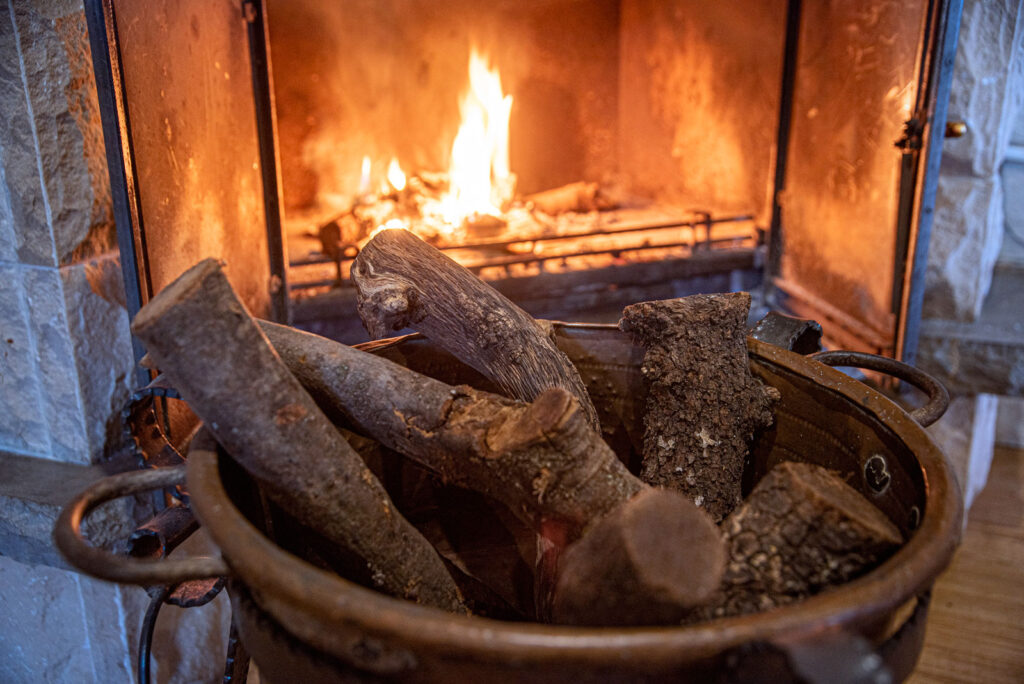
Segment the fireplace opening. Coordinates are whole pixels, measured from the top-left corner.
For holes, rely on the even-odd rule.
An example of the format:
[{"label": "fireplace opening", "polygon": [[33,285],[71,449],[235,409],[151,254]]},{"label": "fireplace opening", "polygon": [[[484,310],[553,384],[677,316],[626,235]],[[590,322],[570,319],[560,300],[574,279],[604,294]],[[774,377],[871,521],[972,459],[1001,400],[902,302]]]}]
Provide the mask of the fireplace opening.
[{"label": "fireplace opening", "polygon": [[[661,2],[612,0],[473,3],[390,2],[333,4],[306,0],[266,5],[278,131],[289,285],[297,323],[353,340],[339,311],[352,310],[347,268],[374,233],[389,228],[408,229],[509,294],[538,316],[615,320],[625,303],[707,290],[754,289],[760,282],[764,231],[770,215],[770,182],[777,124],[786,3],[751,4],[757,17],[739,17],[739,5],[715,9]],[[751,36],[755,22],[764,33]]]},{"label": "fireplace opening", "polygon": [[202,256],[225,258],[232,281],[252,311],[351,343],[365,339],[347,274],[352,260],[376,230],[408,229],[444,250],[538,318],[614,321],[625,304],[713,291],[753,290],[765,304],[822,321],[833,345],[913,359],[947,88],[952,5],[936,0],[862,7],[783,0],[706,3],[689,0],[377,1],[262,0],[160,3],[143,8],[117,0],[90,0],[87,5],[110,161],[130,314]]}]

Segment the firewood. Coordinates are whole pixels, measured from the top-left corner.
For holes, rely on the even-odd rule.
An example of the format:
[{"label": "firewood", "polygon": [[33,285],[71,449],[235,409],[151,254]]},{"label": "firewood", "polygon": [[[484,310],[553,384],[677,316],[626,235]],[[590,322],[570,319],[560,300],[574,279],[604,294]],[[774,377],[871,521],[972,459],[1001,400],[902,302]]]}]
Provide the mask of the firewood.
[{"label": "firewood", "polygon": [[[655,618],[666,613],[677,615],[698,602],[706,585],[717,586],[722,564],[687,561],[688,552],[713,558],[721,539],[709,518],[677,493],[663,492],[633,505],[631,499],[652,489],[630,473],[585,418],[577,400],[562,388],[550,388],[529,404],[461,386],[454,387],[419,374],[387,360],[293,328],[262,321],[262,328],[286,365],[330,415],[347,418],[355,428],[439,474],[444,481],[480,492],[500,501],[557,547],[586,536],[600,524],[623,530],[641,519],[650,529],[646,540],[671,540],[681,526],[705,526],[701,548],[687,547],[674,557],[684,562],[685,573],[644,572],[643,563],[660,563],[660,557],[647,559],[650,543],[636,547],[595,548],[575,554],[573,577],[591,577],[603,567],[618,567],[621,583],[640,613],[653,601],[649,614]],[[607,604],[598,603],[578,618],[590,622],[604,615],[613,620],[621,598],[604,595]],[[566,596],[560,618],[573,622],[580,601]],[[658,510],[670,510],[684,517],[682,522],[649,514]],[[567,581],[566,594],[583,589],[577,581]],[[674,504],[656,503],[666,497],[678,499]],[[665,587],[682,581],[692,588]]]},{"label": "firewood", "polygon": [[614,204],[602,197],[597,183],[578,181],[527,196],[524,199],[536,208],[552,216],[568,212],[588,212],[603,209],[613,208]]},{"label": "firewood", "polygon": [[224,447],[265,488],[270,498],[295,518],[363,559],[374,585],[390,594],[452,611],[464,612],[461,597],[443,562],[427,541],[398,512],[382,487],[278,357],[236,295],[216,260],[207,259],[194,266],[153,298],[137,315],[131,329],[147,346],[149,353]]},{"label": "firewood", "polygon": [[677,622],[687,614],[687,607],[698,606],[710,599],[718,588],[725,561],[725,552],[720,533],[708,515],[677,493],[670,490],[647,488],[591,527],[585,536],[567,548],[562,557],[554,597],[553,615],[556,622],[591,625],[618,625],[669,624]]},{"label": "firewood", "polygon": [[530,315],[441,252],[405,230],[384,230],[365,246],[352,265],[351,275],[358,292],[357,304],[360,317],[372,337],[382,337],[406,327],[412,327],[493,381],[513,398],[530,402],[550,387],[562,387],[577,399],[589,425],[598,427],[598,418],[579,373],[546,332]]},{"label": "firewood", "polygon": [[741,481],[748,442],[757,430],[772,424],[771,404],[778,394],[751,375],[745,339],[745,323],[751,300],[748,293],[701,295],[635,304],[625,308],[619,328],[631,333],[635,341],[646,349],[641,370],[649,387],[644,423],[643,464],[640,477],[647,483],[678,489],[719,522],[741,502]]},{"label": "firewood", "polygon": [[827,588],[856,578],[887,558],[903,541],[900,532],[884,514],[833,472],[816,465],[784,461],[762,478],[741,506],[722,523],[728,557],[721,587],[713,600],[691,616],[690,620],[745,614],[792,603]]}]

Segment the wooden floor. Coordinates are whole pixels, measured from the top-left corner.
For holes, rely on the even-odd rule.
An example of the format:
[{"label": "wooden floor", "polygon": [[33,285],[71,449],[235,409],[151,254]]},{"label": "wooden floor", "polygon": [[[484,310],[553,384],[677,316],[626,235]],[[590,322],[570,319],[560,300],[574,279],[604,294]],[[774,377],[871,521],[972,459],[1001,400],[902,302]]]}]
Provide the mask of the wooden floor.
[{"label": "wooden floor", "polygon": [[990,684],[1024,682],[1024,450],[997,448],[987,485],[973,505],[963,542],[950,568],[936,584],[927,629],[925,645],[916,671],[908,681],[912,684],[975,682]]}]

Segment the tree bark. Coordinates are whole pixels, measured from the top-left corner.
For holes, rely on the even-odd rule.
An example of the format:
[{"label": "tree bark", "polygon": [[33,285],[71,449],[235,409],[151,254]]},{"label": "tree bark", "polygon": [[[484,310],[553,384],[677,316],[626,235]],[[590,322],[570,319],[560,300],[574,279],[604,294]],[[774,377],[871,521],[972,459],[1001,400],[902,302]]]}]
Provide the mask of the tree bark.
[{"label": "tree bark", "polygon": [[599,427],[597,415],[577,370],[552,341],[549,334],[528,314],[460,265],[406,230],[385,230],[373,238],[363,249],[352,265],[351,276],[357,288],[359,314],[371,336],[382,337],[408,326],[420,331],[439,345],[492,380],[512,398],[530,402],[551,386],[563,388],[576,398],[588,423],[595,428]]},{"label": "tree bark", "polygon": [[624,465],[590,425],[575,399],[563,389],[550,388],[529,404],[463,386],[453,387],[379,357],[294,328],[263,321],[261,327],[288,368],[329,414],[352,422],[356,430],[407,456],[440,475],[446,482],[484,493],[504,503],[522,519],[539,530],[544,521],[556,520],[568,524],[578,531],[645,487]]},{"label": "tree bark", "polygon": [[903,542],[900,532],[886,516],[833,472],[816,465],[784,461],[764,476],[740,507],[722,523],[728,557],[722,584],[715,598],[690,617],[691,621],[756,612],[795,602],[828,587],[849,581],[868,571],[890,555]]},{"label": "tree bark", "polygon": [[378,588],[393,595],[452,611],[464,612],[461,597],[443,562],[426,540],[398,512],[382,487],[277,356],[235,293],[216,260],[206,259],[190,269],[150,301],[135,318],[131,329],[145,344],[156,362],[231,455],[264,486],[270,497],[294,517],[365,560],[369,576]]},{"label": "tree bark", "polygon": [[748,445],[756,430],[772,424],[771,404],[777,394],[751,375],[746,344],[745,325],[750,303],[749,293],[701,295],[635,304],[625,308],[619,328],[632,334],[634,341],[646,349],[641,370],[650,389],[645,409],[643,463],[640,477],[646,482],[677,489],[720,521],[741,503],[741,481]]},{"label": "tree bark", "polygon": [[[505,505],[540,534],[547,543],[539,571],[538,612],[546,617],[554,583],[559,621],[584,624],[619,624],[624,618],[633,621],[676,619],[708,596],[719,583],[724,555],[720,533],[706,514],[676,493],[651,488],[632,475],[584,418],[576,400],[563,389],[551,388],[529,404],[463,387],[453,387],[411,371],[385,359],[291,328],[263,321],[262,328],[289,368],[327,411],[353,422],[356,428],[439,474],[445,481],[489,495]],[[591,582],[611,569],[615,572],[614,590],[594,592]],[[634,542],[625,541],[624,531],[642,528],[644,533]],[[563,569],[560,565],[560,551],[565,547],[573,560]],[[596,530],[607,530],[589,542]],[[624,604],[631,605],[628,615],[621,610]],[[622,543],[605,544],[613,537]],[[664,553],[678,544],[683,548]]]}]

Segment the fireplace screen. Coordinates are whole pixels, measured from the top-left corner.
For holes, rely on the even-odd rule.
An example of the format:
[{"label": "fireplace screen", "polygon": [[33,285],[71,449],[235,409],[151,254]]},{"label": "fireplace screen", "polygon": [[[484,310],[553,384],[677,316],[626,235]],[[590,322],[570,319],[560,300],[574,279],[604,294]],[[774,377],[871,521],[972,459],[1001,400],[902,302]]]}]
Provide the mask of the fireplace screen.
[{"label": "fireplace screen", "polygon": [[733,0],[716,4],[689,0],[358,0],[342,3],[313,0],[163,0],[147,3],[89,0],[88,9],[112,173],[121,194],[118,215],[128,279],[141,303],[195,260],[210,255],[226,259],[233,282],[254,311],[354,342],[359,337],[347,267],[376,230],[407,229],[435,244],[538,316],[612,320],[625,303],[712,290],[763,289],[769,303],[826,321],[844,346],[906,356],[900,332],[913,317],[914,254],[927,244],[928,169],[936,163],[930,123],[944,118],[942,51],[957,9],[936,1],[858,3]]}]

